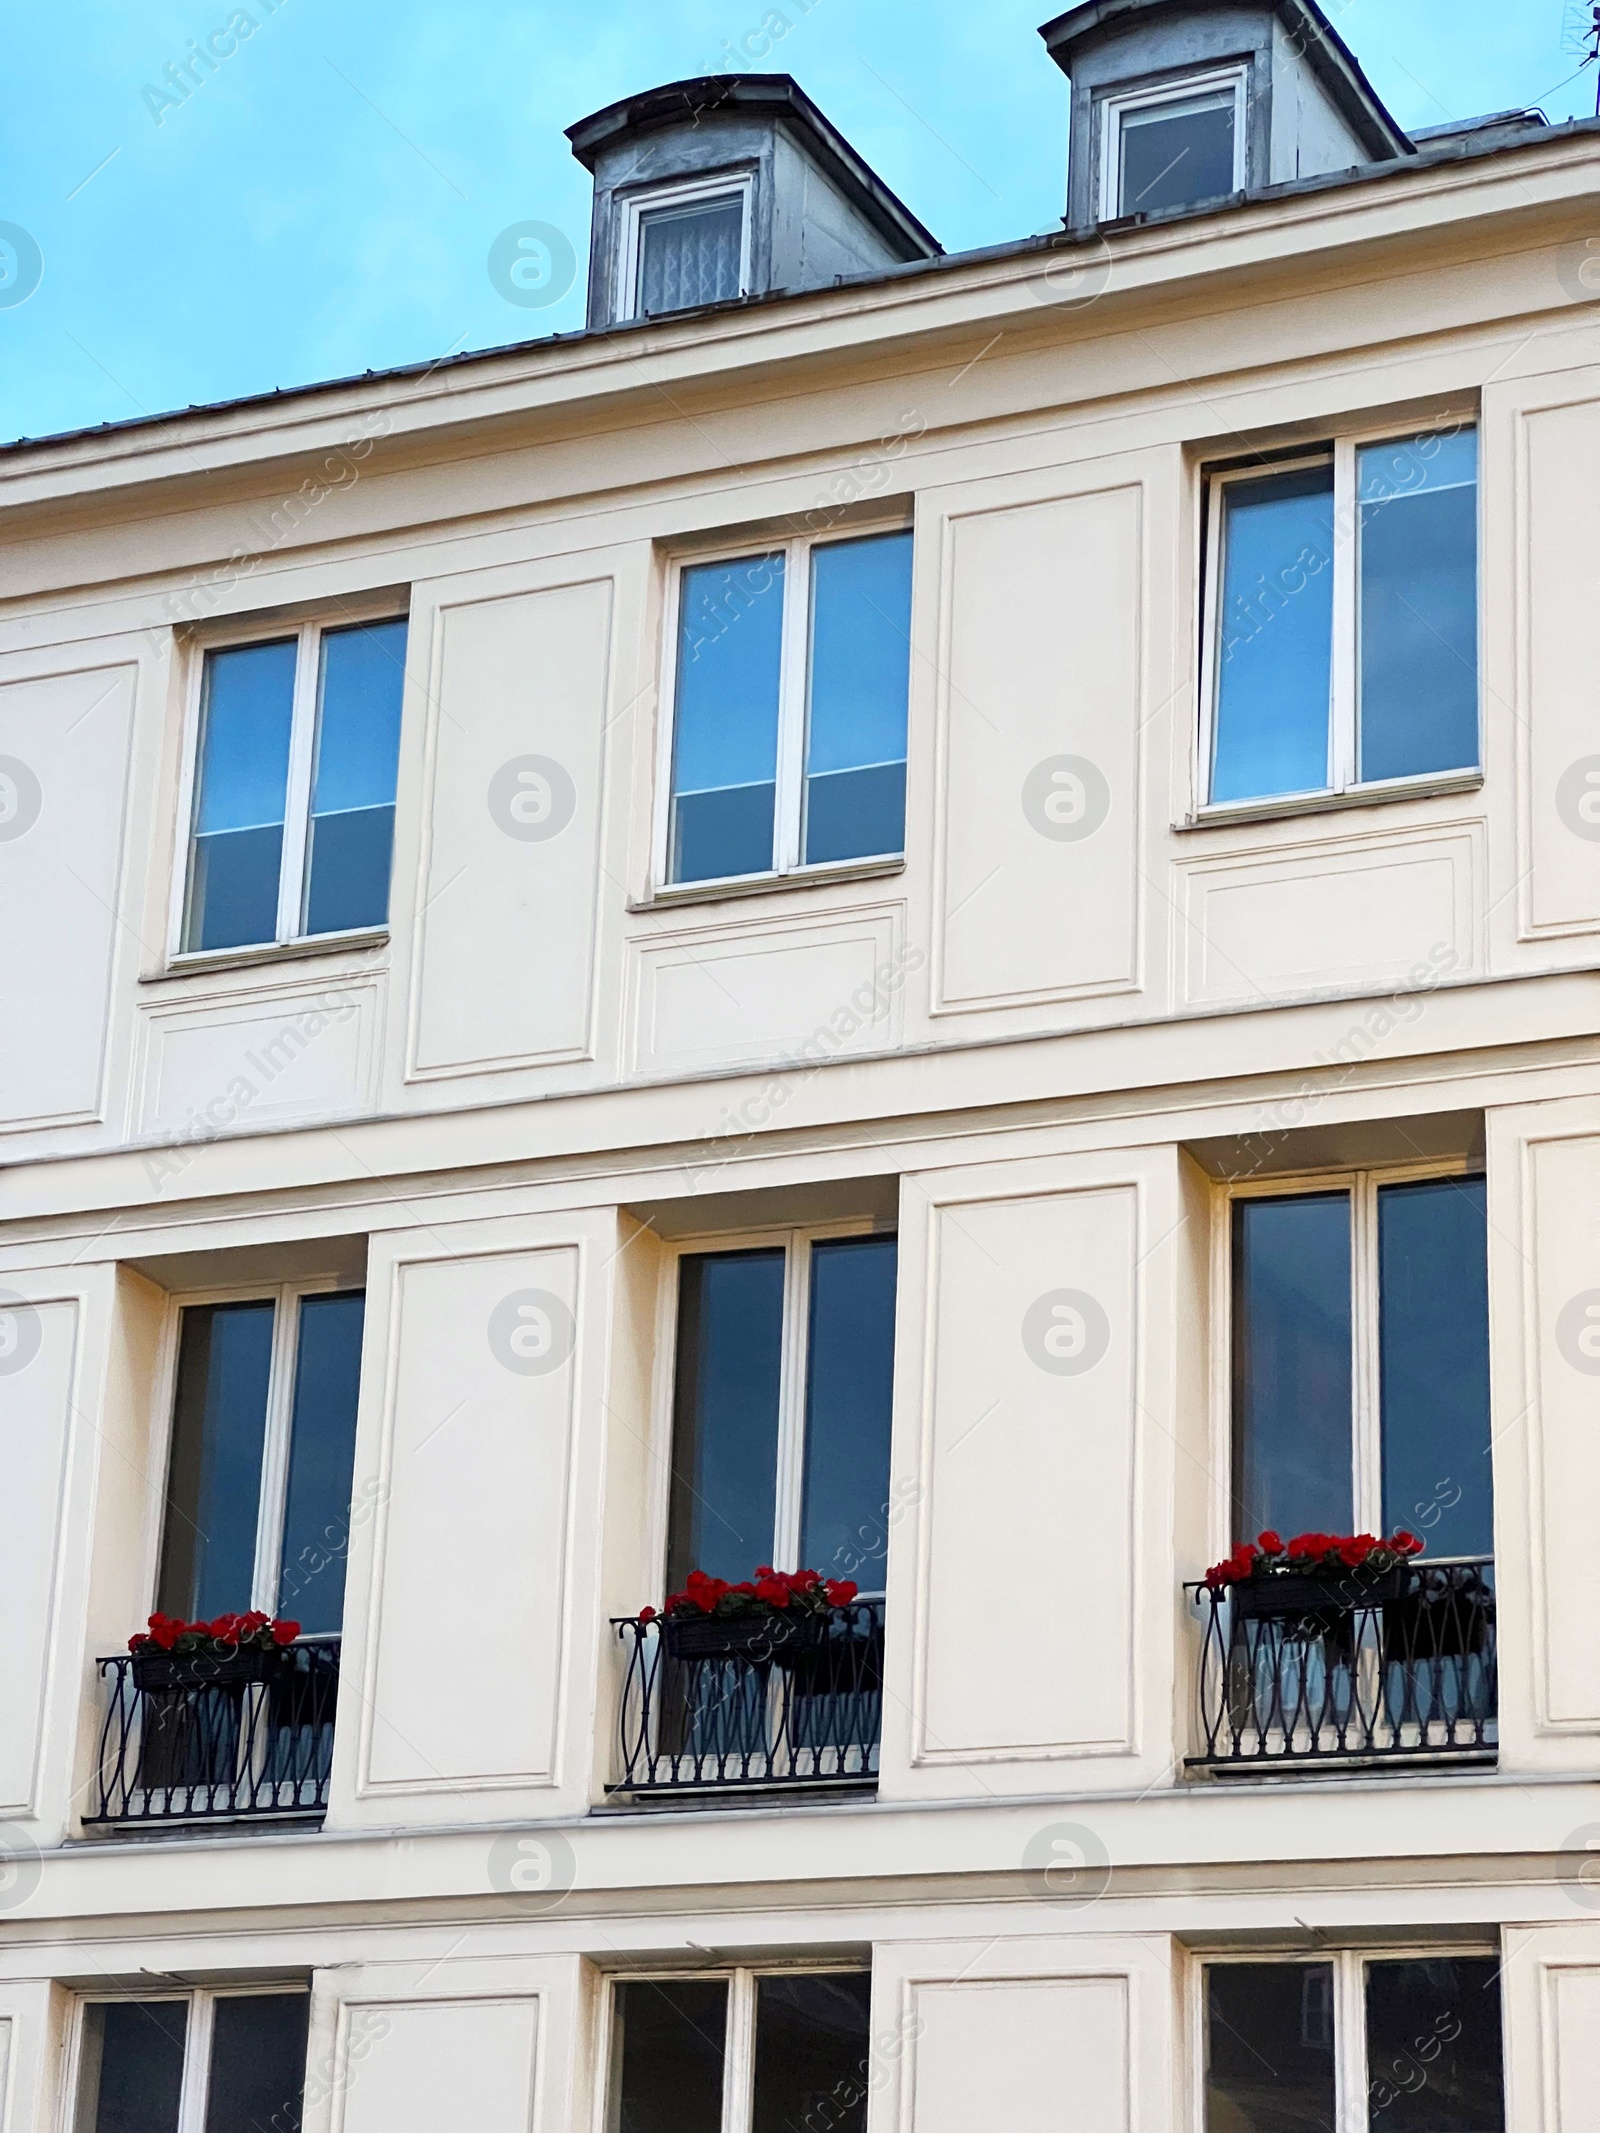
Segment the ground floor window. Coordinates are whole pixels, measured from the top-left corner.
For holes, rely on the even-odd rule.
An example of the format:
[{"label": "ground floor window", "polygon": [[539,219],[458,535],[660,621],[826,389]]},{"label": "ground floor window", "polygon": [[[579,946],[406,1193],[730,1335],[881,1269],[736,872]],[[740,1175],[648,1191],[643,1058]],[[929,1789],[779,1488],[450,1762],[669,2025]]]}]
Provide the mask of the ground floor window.
[{"label": "ground floor window", "polygon": [[1483,1954],[1370,1954],[1342,1951],[1306,1960],[1218,1961],[1204,1966],[1205,2133],[1502,2133],[1505,2127],[1499,1958]]},{"label": "ground floor window", "polygon": [[865,2133],[871,1979],[865,1970],[741,1971],[712,1975],[617,1980],[611,1990],[607,2133],[789,2133],[796,2128],[826,2129],[826,2133]]},{"label": "ground floor window", "polygon": [[196,1992],[160,1997],[85,2000],[80,2009],[74,2133],[299,2133],[302,2118],[309,1998],[303,1990],[276,1988],[262,1991]]}]

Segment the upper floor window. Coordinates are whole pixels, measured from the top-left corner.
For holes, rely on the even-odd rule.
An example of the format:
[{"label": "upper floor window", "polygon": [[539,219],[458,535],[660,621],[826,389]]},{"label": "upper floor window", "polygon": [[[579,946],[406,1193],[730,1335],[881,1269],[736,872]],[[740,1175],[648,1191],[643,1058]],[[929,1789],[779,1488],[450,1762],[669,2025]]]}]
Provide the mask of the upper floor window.
[{"label": "upper floor window", "polygon": [[685,182],[633,197],[621,204],[619,318],[643,318],[738,298],[749,286],[751,177],[742,176]]},{"label": "upper floor window", "polygon": [[1101,108],[1101,218],[1107,219],[1193,205],[1242,190],[1247,182],[1247,74],[1241,68],[1191,77],[1179,82],[1107,98]]},{"label": "upper floor window", "polygon": [[1477,432],[1460,425],[1369,442],[1349,438],[1272,466],[1219,470],[1210,476],[1207,524],[1208,609],[1203,680],[1202,793],[1211,805],[1346,792],[1476,769],[1479,762]]},{"label": "upper floor window", "polygon": [[1346,2128],[1348,2133],[1439,2133],[1442,2128],[1471,2128],[1473,2133],[1500,2133],[1505,2124],[1500,1968],[1496,1958],[1423,1952],[1382,1957],[1341,1950],[1330,1959],[1216,1962],[1204,1966],[1205,2133],[1279,2133],[1282,2128]]},{"label": "upper floor window", "polygon": [[203,661],[180,945],[183,952],[215,951],[362,930],[387,922],[407,623],[402,617],[334,627],[310,622],[294,633],[209,649]]},{"label": "upper floor window", "polygon": [[268,1991],[194,1992],[136,1999],[97,1999],[80,2002],[74,2133],[244,2133],[247,2128],[299,2128],[303,2109],[309,2002],[307,1993],[279,1988]]},{"label": "upper floor window", "polygon": [[777,1241],[734,1251],[686,1254],[680,1261],[668,1571],[669,1590],[680,1589],[693,1568],[738,1583],[764,1562],[853,1581],[866,1593],[882,1591],[886,1558],[897,1246],[893,1235],[795,1233]]},{"label": "upper floor window", "polygon": [[1403,1527],[1423,1538],[1429,1558],[1486,1557],[1493,1551],[1488,1333],[1486,1180],[1471,1174],[1390,1179],[1369,1172],[1310,1190],[1242,1195],[1232,1201],[1233,1540],[1254,1540],[1259,1532],[1388,1533]]},{"label": "upper floor window", "polygon": [[656,879],[679,883],[764,875],[901,854],[904,840],[911,599],[912,534],[898,531],[842,540],[804,541],[731,559],[682,566],[677,575],[670,770]]},{"label": "upper floor window", "polygon": [[868,2091],[870,1974],[861,1970],[739,1971],[712,1977],[655,1977],[615,1982],[610,1993],[606,2133],[789,2133],[793,2128],[826,2129],[826,2133],[864,2133]]},{"label": "upper floor window", "polygon": [[300,1622],[303,1634],[336,1635],[342,1626],[364,1308],[361,1292],[312,1292],[288,1287],[273,1294],[189,1305],[180,1314],[175,1398],[156,1604],[161,1612],[189,1620],[257,1609]]}]

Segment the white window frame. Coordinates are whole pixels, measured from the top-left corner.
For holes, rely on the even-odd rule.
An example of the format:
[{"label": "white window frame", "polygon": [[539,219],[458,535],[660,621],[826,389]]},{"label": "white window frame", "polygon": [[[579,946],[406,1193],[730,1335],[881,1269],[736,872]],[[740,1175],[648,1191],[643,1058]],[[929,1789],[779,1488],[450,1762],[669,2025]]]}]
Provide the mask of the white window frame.
[{"label": "white window frame", "polygon": [[[898,1238],[898,1230],[864,1217],[826,1223],[735,1233],[725,1231],[672,1242],[667,1277],[662,1283],[657,1349],[661,1362],[656,1393],[656,1441],[664,1450],[656,1462],[659,1486],[656,1559],[665,1571],[670,1538],[670,1488],[673,1465],[681,1261],[685,1258],[783,1247],[786,1253],[772,1564],[780,1570],[815,1568],[825,1577],[853,1577],[851,1570],[825,1564],[803,1565],[799,1560],[803,1504],[811,1249],[816,1243],[852,1237]],[[880,1589],[862,1589],[861,1598],[882,1598]],[[886,1527],[892,1514],[885,1508]]]},{"label": "white window frame", "polygon": [[[1382,1517],[1382,1434],[1380,1345],[1381,1284],[1378,1245],[1378,1194],[1386,1186],[1440,1179],[1485,1177],[1484,1164],[1464,1156],[1398,1165],[1356,1167],[1233,1182],[1215,1187],[1213,1200],[1211,1289],[1214,1300],[1212,1354],[1213,1471],[1218,1481],[1213,1493],[1212,1546],[1219,1557],[1233,1545],[1232,1494],[1234,1439],[1233,1390],[1233,1287],[1232,1212],[1235,1202],[1347,1191],[1351,1198],[1352,1379],[1352,1491],[1354,1532],[1380,1532]],[[1430,1563],[1457,1559],[1429,1554]]]},{"label": "white window frame", "polygon": [[753,228],[754,172],[740,173],[724,173],[669,184],[630,195],[619,201],[618,260],[615,315],[621,321],[640,320],[638,280],[641,260],[643,217],[660,210],[713,203],[721,199],[738,198],[741,204],[741,234],[739,296],[750,293]]},{"label": "white window frame", "polygon": [[187,1293],[173,1300],[166,1332],[164,1366],[158,1377],[162,1388],[161,1431],[154,1440],[166,1446],[156,1476],[152,1507],[153,1539],[149,1585],[152,1609],[158,1604],[170,1464],[175,1441],[176,1399],[184,1311],[209,1305],[272,1301],[275,1309],[251,1594],[246,1606],[276,1615],[281,1551],[287,1504],[287,1488],[302,1299],[323,1295],[367,1293],[332,1275],[280,1284],[257,1284]]},{"label": "white window frame", "polygon": [[[1365,781],[1359,775],[1360,709],[1359,454],[1371,446],[1405,441],[1432,433],[1481,432],[1476,412],[1453,410],[1413,424],[1343,432],[1276,462],[1202,470],[1206,537],[1199,733],[1195,778],[1199,818],[1232,818],[1358,795],[1363,798],[1401,797],[1481,782],[1483,757],[1482,627],[1483,494],[1481,448],[1477,486],[1479,587],[1477,621],[1480,634],[1477,760],[1471,765],[1399,778]],[[1300,791],[1217,802],[1211,798],[1218,721],[1226,563],[1223,542],[1225,492],[1230,486],[1331,465],[1334,475],[1330,702],[1326,783]]]},{"label": "white window frame", "polygon": [[70,2094],[63,2124],[75,2129],[82,2104],[84,2033],[87,2008],[95,2004],[185,2004],[189,2010],[184,2045],[184,2064],[176,2133],[205,2133],[216,2001],[255,1997],[310,1996],[304,1980],[287,1979],[235,1987],[137,1991],[100,1991],[75,1995],[67,2062],[70,2072]]},{"label": "white window frame", "polygon": [[[246,959],[305,944],[331,950],[388,936],[389,915],[381,924],[314,935],[301,931],[306,888],[306,863],[315,762],[322,637],[344,629],[389,621],[409,621],[409,609],[390,600],[379,604],[349,603],[338,612],[300,621],[262,619],[194,633],[187,683],[177,821],[179,826],[169,922],[168,965],[176,969]],[[293,641],[297,647],[276,930],[272,940],[216,949],[184,948],[198,800],[206,665],[210,654],[250,645]]]},{"label": "white window frame", "polygon": [[[1240,1949],[1192,1956],[1189,1966],[1189,2045],[1192,2133],[1210,2133],[1206,2123],[1208,2019],[1207,1972],[1226,1965],[1280,1963],[1287,1967],[1332,1966],[1335,2073],[1335,2133],[1372,2133],[1369,2109],[1364,1969],[1369,1962],[1420,1960],[1505,1960],[1498,1940],[1432,1942],[1420,1940],[1378,1946],[1367,1943],[1287,1950],[1280,1948]],[[1501,2008],[1502,2095],[1511,2059],[1506,2031],[1507,1997],[1502,1979]]]},{"label": "white window frame", "polygon": [[1122,207],[1120,200],[1123,121],[1127,115],[1143,113],[1231,89],[1235,100],[1234,153],[1234,193],[1247,186],[1248,156],[1249,64],[1210,70],[1154,86],[1105,97],[1101,106],[1100,135],[1100,221],[1112,221],[1139,210]]},{"label": "white window frame", "polygon": [[[821,548],[896,533],[915,533],[911,520],[899,514],[879,520],[856,522],[818,534],[759,540],[674,556],[670,562],[660,698],[662,705],[652,857],[653,896],[663,900],[726,893],[730,886],[763,884],[795,877],[810,880],[891,868],[904,864],[904,828],[900,851],[835,861],[803,862],[806,745],[808,736],[813,553]],[[781,638],[773,867],[744,874],[676,882],[669,879],[674,775],[682,588],[685,572],[707,564],[726,565],[777,555],[784,556],[784,607]],[[908,648],[908,766],[910,673],[915,626]]]},{"label": "white window frame", "polygon": [[757,1984],[768,1977],[872,1975],[868,1961],[796,1961],[747,1966],[614,1972],[607,1975],[599,2059],[602,2078],[596,2085],[595,2133],[613,2133],[620,2062],[617,2057],[616,1988],[626,1983],[727,1982],[729,1989],[721,2133],[750,2133],[754,2102]]}]

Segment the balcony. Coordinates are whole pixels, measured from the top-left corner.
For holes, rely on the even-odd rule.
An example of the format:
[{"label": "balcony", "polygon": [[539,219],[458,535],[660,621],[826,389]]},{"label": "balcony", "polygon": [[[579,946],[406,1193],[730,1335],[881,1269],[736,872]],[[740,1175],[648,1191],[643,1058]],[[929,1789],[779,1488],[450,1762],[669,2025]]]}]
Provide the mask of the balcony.
[{"label": "balcony", "polygon": [[93,1812],[84,1818],[89,1826],[135,1827],[319,1819],[326,1810],[339,1672],[340,1639],[307,1636],[282,1652],[242,1654],[242,1660],[201,1660],[142,1669],[127,1652],[97,1663],[108,1689]]},{"label": "balcony", "polygon": [[1411,1565],[1364,1592],[1333,1580],[1293,1579],[1277,1590],[1189,1588],[1202,1621],[1197,1700],[1204,1750],[1187,1767],[1203,1775],[1263,1774],[1331,1766],[1493,1762],[1497,1744],[1496,1616],[1491,1558]]},{"label": "balcony", "polygon": [[739,1639],[707,1637],[699,1650],[659,1619],[627,1618],[613,1622],[625,1659],[619,1726],[620,1775],[608,1792],[636,1796],[869,1790],[876,1784],[882,1703],[883,1602],[865,1599],[834,1610],[812,1639],[792,1643],[768,1629]]}]

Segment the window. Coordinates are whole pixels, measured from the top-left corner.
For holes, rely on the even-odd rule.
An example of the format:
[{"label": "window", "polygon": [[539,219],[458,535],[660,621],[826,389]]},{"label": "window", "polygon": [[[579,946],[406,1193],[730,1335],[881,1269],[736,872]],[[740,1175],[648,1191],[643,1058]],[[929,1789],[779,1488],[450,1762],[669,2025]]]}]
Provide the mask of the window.
[{"label": "window", "polygon": [[687,1254],[680,1259],[668,1583],[676,1591],[694,1568],[738,1582],[763,1562],[855,1581],[864,1592],[882,1591],[886,1553],[897,1243],[893,1235],[820,1235],[796,1232],[781,1240],[736,1251]]},{"label": "window", "polygon": [[1219,471],[1210,476],[1207,521],[1209,604],[1204,681],[1203,792],[1212,805],[1356,790],[1474,770],[1479,762],[1477,433],[1460,426],[1365,443],[1351,438],[1271,467]]},{"label": "window", "polygon": [[374,928],[387,922],[407,622],[392,618],[333,628],[311,623],[292,634],[213,648],[204,657],[180,947],[183,953],[219,951]]},{"label": "window", "polygon": [[259,2128],[298,2133],[303,2105],[309,2001],[307,1993],[280,1988],[255,1992],[200,1992],[135,2000],[99,1999],[81,2002],[73,2133],[253,2133]]},{"label": "window", "polygon": [[180,1313],[176,1383],[157,1597],[159,1611],[189,1620],[256,1608],[300,1621],[304,1635],[337,1635],[342,1624],[364,1306],[362,1293],[286,1288],[274,1294],[191,1304]]},{"label": "window", "polygon": [[629,199],[621,204],[619,318],[643,318],[736,299],[749,287],[749,210],[753,180],[743,176],[690,182]]},{"label": "window", "polygon": [[779,549],[682,567],[677,580],[671,771],[658,878],[673,884],[778,873],[901,854],[904,843],[912,541],[909,530],[827,542],[794,541]]},{"label": "window", "polygon": [[616,1982],[611,1991],[607,2133],[790,2133],[793,2128],[826,2128],[828,2133],[865,2133],[868,2082],[870,1976],[865,1971],[738,1972],[716,1977],[657,1977]]},{"label": "window", "polygon": [[1319,1960],[1214,1962],[1203,1969],[1205,2133],[1407,2133],[1501,2133],[1505,2123],[1499,1962],[1488,1956],[1417,1954],[1378,1958],[1346,1950]]},{"label": "window", "polygon": [[1300,1191],[1239,1195],[1231,1203],[1233,1439],[1233,1538],[1253,1540],[1260,1531],[1350,1533],[1408,1528],[1424,1538],[1429,1558],[1488,1557],[1493,1549],[1488,1338],[1486,1182],[1476,1175],[1384,1176],[1368,1173]]},{"label": "window", "polygon": [[1246,72],[1242,69],[1195,77],[1157,89],[1108,98],[1101,109],[1101,219],[1187,207],[1242,190],[1247,183]]}]

